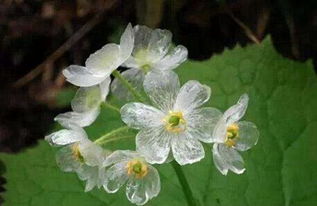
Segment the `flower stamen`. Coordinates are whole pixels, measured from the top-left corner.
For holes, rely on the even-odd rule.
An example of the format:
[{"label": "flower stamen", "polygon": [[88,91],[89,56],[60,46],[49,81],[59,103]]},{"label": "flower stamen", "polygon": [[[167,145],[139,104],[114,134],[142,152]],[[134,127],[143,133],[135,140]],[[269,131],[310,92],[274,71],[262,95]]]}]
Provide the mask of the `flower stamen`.
[{"label": "flower stamen", "polygon": [[185,120],[182,112],[169,111],[169,113],[163,120],[165,123],[165,127],[167,131],[178,133],[184,131],[186,128],[186,122]]},{"label": "flower stamen", "polygon": [[130,176],[133,175],[137,178],[140,179],[144,177],[148,174],[148,166],[143,162],[139,160],[132,160],[128,162],[126,166],[127,170],[127,174]]},{"label": "flower stamen", "polygon": [[228,147],[232,147],[235,146],[236,142],[236,141],[239,137],[239,128],[237,124],[232,124],[227,127],[227,134],[225,143]]},{"label": "flower stamen", "polygon": [[82,163],[86,162],[84,161],[84,157],[82,156],[80,152],[79,145],[77,144],[73,144],[71,147],[73,158],[81,163]]}]

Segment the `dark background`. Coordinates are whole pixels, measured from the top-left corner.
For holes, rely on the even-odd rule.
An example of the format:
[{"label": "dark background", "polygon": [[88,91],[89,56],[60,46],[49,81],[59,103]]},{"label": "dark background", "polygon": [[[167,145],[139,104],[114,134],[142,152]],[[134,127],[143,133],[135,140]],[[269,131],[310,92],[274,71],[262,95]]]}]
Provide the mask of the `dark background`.
[{"label": "dark background", "polygon": [[88,55],[110,41],[117,40],[128,22],[134,24],[143,24],[153,27],[165,28],[171,30],[174,35],[173,39],[175,43],[185,45],[189,51],[189,58],[197,60],[207,59],[214,54],[222,52],[225,47],[231,48],[238,44],[243,45],[260,43],[265,36],[270,35],[277,50],[285,57],[301,61],[312,58],[315,64],[317,57],[317,1],[293,0],[229,0],[225,1],[215,0],[81,0],[66,1],[58,0],[53,1],[45,0],[0,0],[0,112],[0,152],[17,152],[30,145],[35,144],[37,139],[42,138],[49,129],[53,122],[53,118],[57,113],[68,110],[56,104],[56,93],[71,85],[65,83],[61,70],[70,64],[83,64]]}]

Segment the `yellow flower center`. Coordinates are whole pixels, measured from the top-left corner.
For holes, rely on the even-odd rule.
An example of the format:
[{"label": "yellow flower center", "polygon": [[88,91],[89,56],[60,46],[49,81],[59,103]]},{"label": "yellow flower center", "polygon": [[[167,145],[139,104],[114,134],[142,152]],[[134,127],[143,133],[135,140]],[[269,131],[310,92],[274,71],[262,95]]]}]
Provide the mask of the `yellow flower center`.
[{"label": "yellow flower center", "polygon": [[81,154],[79,148],[79,144],[73,144],[71,147],[73,158],[81,163],[82,163],[86,162],[84,160],[84,158]]},{"label": "yellow flower center", "polygon": [[128,162],[126,166],[127,170],[127,174],[130,176],[133,175],[137,178],[140,179],[144,177],[148,174],[148,168],[147,164],[139,160],[135,159]]},{"label": "yellow flower center", "polygon": [[172,132],[178,133],[184,131],[186,128],[186,122],[185,120],[182,112],[173,111],[169,111],[169,113],[163,120],[165,123],[165,127],[167,131]]},{"label": "yellow flower center", "polygon": [[236,141],[239,137],[239,129],[238,125],[234,123],[235,124],[232,124],[227,127],[227,131],[225,144],[229,147],[231,147],[235,146],[236,142]]}]

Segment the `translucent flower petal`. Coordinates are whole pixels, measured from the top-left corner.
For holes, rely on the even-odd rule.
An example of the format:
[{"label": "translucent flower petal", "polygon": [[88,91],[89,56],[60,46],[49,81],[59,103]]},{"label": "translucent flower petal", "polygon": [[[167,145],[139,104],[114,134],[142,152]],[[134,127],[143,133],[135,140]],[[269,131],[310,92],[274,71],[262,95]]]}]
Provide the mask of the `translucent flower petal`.
[{"label": "translucent flower petal", "polygon": [[[120,74],[138,91],[140,91],[142,90],[144,78],[144,74],[141,70],[137,69],[129,69],[125,71]],[[114,95],[121,100],[129,101],[129,100],[133,99],[133,95],[131,93],[126,87],[126,86],[121,83],[116,77],[111,84],[111,90]]]},{"label": "translucent flower petal", "polygon": [[141,130],[137,135],[136,138],[136,145],[137,151],[143,155],[145,157],[146,161],[152,164],[158,163],[159,164],[164,163],[166,160],[170,151],[170,140],[171,138],[168,132],[166,132],[164,127],[163,126]]},{"label": "translucent flower petal", "polygon": [[179,111],[183,111],[187,113],[191,113],[193,109],[199,107],[205,103],[209,100],[211,94],[211,90],[210,87],[201,84],[197,81],[191,80],[184,84],[181,88],[177,97],[176,102],[174,108],[174,110]]},{"label": "translucent flower petal", "polygon": [[154,29],[156,30],[152,30],[151,35],[148,46],[148,50],[149,54],[148,54],[150,58],[148,59],[152,62],[155,62],[163,58],[167,53],[171,44],[172,34],[170,31],[166,30],[158,29]]},{"label": "translucent flower petal", "polygon": [[58,131],[46,136],[45,139],[47,141],[52,145],[59,146],[71,144],[76,142],[81,141],[87,137],[86,133],[78,128],[78,130],[74,130],[64,129]]},{"label": "translucent flower petal", "polygon": [[249,149],[257,143],[259,136],[259,132],[255,124],[251,122],[243,121],[239,122],[238,121],[239,133],[239,138],[237,142],[236,141],[235,149],[239,150],[240,151],[244,151]]},{"label": "translucent flower petal", "polygon": [[121,65],[124,67],[130,68],[134,68],[139,70],[139,65],[136,61],[136,59],[132,56],[131,56]]},{"label": "translucent flower petal", "polygon": [[178,45],[178,46],[174,48],[163,58],[159,61],[154,64],[153,67],[154,68],[158,70],[169,70],[173,69],[177,67],[186,60],[188,55],[188,51],[187,48],[181,45]]},{"label": "translucent flower petal", "polygon": [[116,151],[109,155],[104,162],[104,166],[106,166],[106,167],[110,165],[124,161],[127,161],[134,158],[139,158],[140,156],[140,154],[134,151],[126,150],[116,150]]},{"label": "translucent flower petal", "polygon": [[244,166],[244,162],[240,154],[234,149],[226,146],[227,145],[221,144],[214,144],[213,147],[213,157],[215,165],[220,172],[224,175],[227,175],[228,170],[230,170],[237,174],[242,174],[245,170]]},{"label": "translucent flower petal", "polygon": [[82,164],[74,159],[72,151],[71,146],[66,146],[57,151],[56,154],[56,161],[58,166],[62,171],[67,172],[72,172],[77,170],[81,165]]},{"label": "translucent flower petal", "polygon": [[212,142],[217,143],[224,143],[226,139],[227,129],[227,125],[225,120],[222,116],[216,124],[213,131],[212,136]]},{"label": "translucent flower petal", "polygon": [[64,121],[68,121],[81,127],[85,127],[90,125],[95,121],[98,116],[100,112],[99,106],[98,108],[85,112],[81,113],[75,112],[68,112],[57,115],[54,119],[54,120],[59,122]]},{"label": "translucent flower petal", "polygon": [[87,192],[91,190],[95,187],[97,186],[98,188],[103,185],[104,179],[99,175],[105,173],[97,167],[93,167],[82,164],[81,167],[76,170],[76,172],[80,180],[85,181],[86,181],[85,192]]},{"label": "translucent flower petal", "polygon": [[94,143],[87,139],[86,141],[82,141],[79,145],[79,150],[85,161],[85,164],[92,167],[95,166],[102,167],[102,165],[104,161],[106,158],[103,148],[98,145],[94,144]]},{"label": "translucent flower petal", "polygon": [[208,143],[212,143],[212,134],[215,127],[215,126],[220,119],[222,115],[222,114],[218,109],[209,107],[199,109],[195,110],[191,113],[186,115],[185,118],[187,121],[187,130],[193,137],[197,138],[201,141]]},{"label": "translucent flower petal", "polygon": [[109,193],[113,193],[117,192],[124,183],[128,180],[128,176],[126,166],[128,162],[127,161],[123,161],[116,164],[115,164],[108,169],[106,170],[105,177],[104,185],[103,186],[105,190]]},{"label": "translucent flower petal", "polygon": [[119,67],[122,62],[120,55],[120,49],[119,45],[111,43],[107,44],[101,48],[101,49],[90,55],[87,59],[85,63],[86,67],[91,71],[96,74],[102,75],[108,77],[115,69]]},{"label": "translucent flower petal", "polygon": [[99,86],[93,86],[91,87],[82,87],[78,89],[74,98],[72,99],[71,104],[72,110],[79,113],[86,112],[93,109],[98,108],[102,100],[100,88]]},{"label": "translucent flower petal", "polygon": [[243,117],[246,111],[248,104],[249,98],[247,94],[243,94],[235,105],[231,106],[224,114],[224,118],[226,122],[227,125],[229,125],[238,121]]},{"label": "translucent flower petal", "polygon": [[164,114],[159,110],[151,106],[146,105],[141,103],[128,103],[123,106],[120,111],[122,120],[124,122],[130,127],[137,129],[155,127],[159,126],[163,124],[162,119],[164,118]]},{"label": "translucent flower petal", "polygon": [[110,88],[110,84],[111,80],[110,76],[108,77],[104,80],[104,81],[99,84],[100,91],[101,95],[99,96],[101,96],[101,100],[104,101],[105,101],[107,96],[108,96]]},{"label": "translucent flower petal", "polygon": [[99,75],[95,74],[90,71],[85,67],[74,65],[70,65],[70,66],[63,70],[63,74],[66,78],[66,80],[74,85],[82,87],[89,87],[100,83],[107,77],[104,75]]},{"label": "translucent flower petal", "polygon": [[188,133],[181,133],[176,136],[174,136],[171,140],[173,155],[175,159],[180,165],[191,164],[200,161],[205,155],[204,149],[202,145],[198,140],[193,137]]},{"label": "translucent flower petal", "polygon": [[152,30],[146,26],[136,25],[134,28],[135,38],[134,45],[134,49],[132,55],[134,56],[136,52],[137,52],[141,49],[147,49],[150,39]]},{"label": "translucent flower petal", "polygon": [[144,89],[147,94],[150,98],[154,105],[155,105],[162,110],[162,111],[167,112],[173,109],[174,104],[180,87],[180,85],[178,77],[174,72],[166,72],[162,73],[158,72],[149,72],[145,77],[144,84],[143,82]]},{"label": "translucent flower petal", "polygon": [[121,61],[120,65],[123,61],[126,61],[130,56],[133,50],[134,46],[134,32],[131,24],[129,23],[121,37],[120,42],[120,55]]},{"label": "translucent flower petal", "polygon": [[148,173],[145,177],[141,179],[133,178],[130,179],[127,184],[126,191],[126,195],[129,201],[133,203],[134,204],[140,205],[144,205],[147,201],[158,195],[160,191],[160,180],[159,175],[156,169],[150,165],[148,165],[149,172]]}]

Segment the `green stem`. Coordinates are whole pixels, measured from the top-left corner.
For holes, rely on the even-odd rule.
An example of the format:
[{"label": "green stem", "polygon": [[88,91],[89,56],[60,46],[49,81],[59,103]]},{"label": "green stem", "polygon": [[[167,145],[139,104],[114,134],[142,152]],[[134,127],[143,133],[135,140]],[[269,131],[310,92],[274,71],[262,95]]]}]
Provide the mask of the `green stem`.
[{"label": "green stem", "polygon": [[123,139],[126,139],[134,137],[133,135],[125,135],[127,136],[122,136],[111,138],[109,138],[103,141],[102,144],[103,145],[107,144],[107,143]]},{"label": "green stem", "polygon": [[141,102],[145,102],[143,97],[142,96],[128,81],[116,70],[112,72],[112,75],[118,79],[131,93],[137,101]]},{"label": "green stem", "polygon": [[127,132],[130,128],[126,126],[122,126],[124,127],[121,127],[110,132],[102,136],[93,142],[95,142],[97,144],[101,145],[107,142],[111,137],[119,135],[120,133]]},{"label": "green stem", "polygon": [[120,113],[120,109],[117,107],[107,102],[103,102],[102,105],[103,106],[104,106],[119,113]]},{"label": "green stem", "polygon": [[183,171],[181,167],[176,161],[172,161],[171,164],[172,165],[174,169],[176,174],[177,174],[179,181],[183,189],[184,194],[187,202],[188,206],[196,206],[196,202],[193,196],[193,194],[191,190],[187,180]]}]

